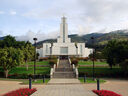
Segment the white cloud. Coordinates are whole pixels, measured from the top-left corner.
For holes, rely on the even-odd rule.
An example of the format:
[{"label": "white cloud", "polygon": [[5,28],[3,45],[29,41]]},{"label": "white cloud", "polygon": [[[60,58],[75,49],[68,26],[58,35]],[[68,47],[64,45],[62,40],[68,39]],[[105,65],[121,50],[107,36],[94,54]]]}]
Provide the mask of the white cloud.
[{"label": "white cloud", "polygon": [[0,14],[5,14],[5,12],[4,11],[0,11]]},{"label": "white cloud", "polygon": [[[26,22],[28,23],[27,26],[27,29],[37,30],[41,29],[46,31],[42,32],[38,32],[38,34],[36,34],[33,32],[31,33],[27,32],[25,36],[23,36],[25,40],[28,39],[32,41],[32,38],[29,36],[33,36],[37,35],[39,39],[40,40],[56,37],[54,33],[53,35],[55,29],[59,29],[58,25],[57,25],[60,20],[60,18],[64,13],[67,18],[67,20],[69,27],[68,27],[70,34],[73,33],[86,34],[94,32],[102,32],[102,33],[111,31],[112,30],[124,29],[128,28],[128,11],[127,13],[128,6],[128,2],[127,0],[121,1],[123,0],[52,0],[54,1],[48,0],[7,0],[8,5],[10,5],[10,13],[11,15],[15,15],[17,14],[16,11],[17,11],[19,15],[21,13],[25,17],[18,19],[19,20],[23,20],[21,24],[22,24],[23,27],[19,28],[19,30],[25,30]],[[49,26],[44,28],[43,28],[39,26],[39,23],[43,25],[44,26]],[[22,25],[19,24],[19,26],[17,23],[17,28]],[[55,33],[59,32],[60,31],[56,31]],[[3,14],[1,10],[0,12],[2,14]],[[28,22],[29,22],[31,23],[29,24]],[[22,33],[25,34],[25,33],[26,32]],[[11,6],[13,5],[14,7]],[[48,31],[47,33],[45,32]],[[11,9],[12,7],[12,11]],[[53,23],[54,21],[54,25]]]},{"label": "white cloud", "polygon": [[54,31],[49,33],[44,34],[46,33],[41,32],[41,30],[40,30],[36,33],[35,33],[30,30],[31,31],[28,31],[25,35],[19,36],[16,37],[16,40],[22,41],[26,40],[24,41],[29,41],[33,43],[34,42],[33,39],[35,36],[38,40],[36,41],[41,41],[46,39],[50,39],[53,38],[51,39],[57,38],[58,34],[58,31]]},{"label": "white cloud", "polygon": [[18,13],[15,11],[10,11],[10,15],[16,15]]}]

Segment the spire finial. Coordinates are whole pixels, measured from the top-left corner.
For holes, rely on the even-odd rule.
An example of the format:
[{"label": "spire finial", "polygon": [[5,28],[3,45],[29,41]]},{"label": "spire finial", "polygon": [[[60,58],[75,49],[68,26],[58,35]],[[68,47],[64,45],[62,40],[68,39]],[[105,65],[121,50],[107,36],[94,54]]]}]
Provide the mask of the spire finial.
[{"label": "spire finial", "polygon": [[62,17],[63,15],[63,18],[65,18],[65,14],[63,13]]}]

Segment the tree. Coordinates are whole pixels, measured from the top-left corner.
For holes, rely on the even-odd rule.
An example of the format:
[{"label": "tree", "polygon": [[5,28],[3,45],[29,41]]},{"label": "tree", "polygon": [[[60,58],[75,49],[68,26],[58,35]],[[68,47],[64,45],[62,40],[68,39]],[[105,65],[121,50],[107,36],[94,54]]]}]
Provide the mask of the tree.
[{"label": "tree", "polygon": [[24,42],[26,41],[16,41],[15,37],[11,36],[12,35],[9,35],[5,36],[3,40],[0,40],[0,48],[11,47],[16,48],[20,48],[20,50],[23,45],[24,47],[26,43]]},{"label": "tree", "polygon": [[34,56],[34,48],[31,43],[27,41],[23,49],[22,48],[24,55],[24,59],[26,66],[27,71],[28,69],[28,63],[27,62],[32,60],[32,59]]},{"label": "tree", "polygon": [[126,69],[123,71],[127,71],[128,69],[128,62],[127,64],[128,60],[127,62],[128,58],[128,54],[127,56],[128,52],[128,41],[123,41],[111,40],[113,41],[109,41],[106,47],[105,47],[103,52],[105,56],[110,67],[112,68],[113,65],[117,65],[117,64],[121,66],[122,69]]},{"label": "tree", "polygon": [[107,62],[112,70],[112,66],[115,65],[114,58],[115,58],[115,54],[113,54],[113,51],[115,53],[117,51],[115,50],[116,48],[115,49],[117,42],[116,40],[111,40],[113,41],[109,41],[106,47],[104,48],[103,53],[105,56],[107,60]]},{"label": "tree", "polygon": [[20,49],[16,49],[11,47],[8,48],[0,49],[0,65],[3,67],[6,79],[8,76],[8,72],[13,68],[19,65],[21,65],[19,64],[23,62],[23,53]]},{"label": "tree", "polygon": [[14,47],[16,43],[15,37],[11,36],[12,35],[7,35],[3,40],[1,48],[2,46],[2,48],[9,47]]}]

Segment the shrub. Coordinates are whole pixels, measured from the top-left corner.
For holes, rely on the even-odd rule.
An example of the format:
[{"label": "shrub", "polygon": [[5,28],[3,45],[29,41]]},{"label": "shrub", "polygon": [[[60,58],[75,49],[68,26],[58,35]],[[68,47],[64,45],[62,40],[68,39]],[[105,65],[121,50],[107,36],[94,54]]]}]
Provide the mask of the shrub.
[{"label": "shrub", "polygon": [[38,91],[34,88],[32,89],[26,88],[23,88],[13,91],[7,93],[1,96],[29,96],[35,92],[36,91]]},{"label": "shrub", "polygon": [[73,59],[72,61],[71,59],[71,64],[74,64],[77,68],[78,64],[78,60],[77,59]]},{"label": "shrub", "polygon": [[40,56],[39,61],[45,61],[49,59],[48,57],[41,57]]},{"label": "shrub", "polygon": [[51,60],[50,59],[49,64],[52,68],[55,63],[56,65],[56,60]]},{"label": "shrub", "polygon": [[112,91],[106,90],[91,90],[99,96],[123,96]]},{"label": "shrub", "polygon": [[57,59],[57,57],[55,56],[50,56],[49,59]]}]

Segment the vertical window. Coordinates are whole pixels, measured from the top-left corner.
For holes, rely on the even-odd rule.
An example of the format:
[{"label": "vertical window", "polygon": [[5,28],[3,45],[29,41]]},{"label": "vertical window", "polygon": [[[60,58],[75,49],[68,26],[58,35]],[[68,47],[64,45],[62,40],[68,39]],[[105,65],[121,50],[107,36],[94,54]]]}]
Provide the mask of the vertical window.
[{"label": "vertical window", "polygon": [[48,55],[48,45],[46,45],[46,52]]},{"label": "vertical window", "polygon": [[82,45],[80,45],[80,52],[82,56]]},{"label": "vertical window", "polygon": [[63,44],[65,41],[65,24],[63,22]]}]

